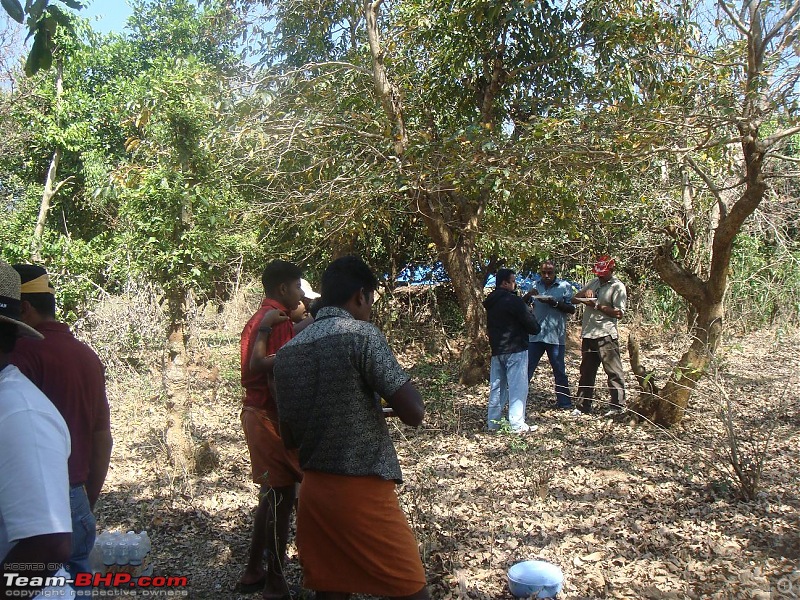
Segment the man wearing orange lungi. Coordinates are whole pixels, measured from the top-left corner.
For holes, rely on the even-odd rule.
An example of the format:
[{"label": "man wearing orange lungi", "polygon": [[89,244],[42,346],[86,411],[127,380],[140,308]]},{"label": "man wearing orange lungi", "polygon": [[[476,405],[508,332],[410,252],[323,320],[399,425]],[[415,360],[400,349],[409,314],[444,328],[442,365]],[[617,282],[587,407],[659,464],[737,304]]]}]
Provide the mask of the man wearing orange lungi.
[{"label": "man wearing orange lungi", "polygon": [[[284,561],[292,510],[295,498],[295,485],[303,478],[296,453],[287,449],[281,441],[278,426],[278,414],[272,387],[272,368],[275,352],[298,331],[288,319],[288,315],[300,305],[303,294],[300,268],[286,261],[274,260],[265,267],[261,278],[265,296],[259,309],[246,324],[241,335],[241,381],[245,391],[241,420],[250,455],[253,481],[261,486],[247,565],[236,587],[238,593],[253,593],[261,590],[264,600],[282,600],[290,596],[288,584],[284,575]],[[267,570],[262,569],[263,554],[267,549]]]},{"label": "man wearing orange lungi", "polygon": [[[401,470],[385,419],[392,414],[408,425],[420,425],[425,407],[415,386],[397,362],[384,336],[369,321],[378,280],[362,260],[351,256],[334,260],[323,275],[321,305],[315,322],[278,351],[274,367],[281,435],[286,447],[297,448],[304,475],[298,503],[296,541],[307,588],[315,590],[317,600],[345,600],[352,592],[408,600],[429,600],[429,596],[416,541],[396,498],[395,487],[401,480]],[[386,399],[390,409],[382,409],[380,398]]]}]

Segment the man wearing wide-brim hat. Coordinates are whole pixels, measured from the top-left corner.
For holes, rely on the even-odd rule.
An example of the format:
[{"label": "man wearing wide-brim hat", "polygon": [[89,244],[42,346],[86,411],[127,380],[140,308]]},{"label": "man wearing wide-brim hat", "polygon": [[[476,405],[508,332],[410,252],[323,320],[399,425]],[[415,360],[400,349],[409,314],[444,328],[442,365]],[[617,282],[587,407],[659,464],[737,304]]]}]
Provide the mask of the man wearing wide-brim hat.
[{"label": "man wearing wide-brim hat", "polygon": [[[70,435],[64,420],[46,396],[14,366],[9,363],[9,355],[19,338],[26,337],[41,339],[41,335],[21,320],[20,276],[10,265],[0,260],[0,561],[0,596],[15,595],[17,591],[33,593],[38,588],[27,584],[35,577],[46,578],[55,574],[54,566],[64,563],[70,555],[71,541],[71,523],[67,461],[70,451]],[[71,588],[46,589],[48,597],[74,597]]]},{"label": "man wearing wide-brim hat", "polygon": [[627,295],[625,285],[613,275],[616,265],[615,260],[607,255],[600,255],[591,270],[597,276],[573,297],[573,302],[585,304],[582,322],[582,340],[579,385],[576,399],[577,411],[587,414],[591,413],[597,372],[601,363],[607,376],[611,404],[605,416],[614,416],[625,411],[625,379],[619,346],[617,322],[623,315],[627,308]]}]

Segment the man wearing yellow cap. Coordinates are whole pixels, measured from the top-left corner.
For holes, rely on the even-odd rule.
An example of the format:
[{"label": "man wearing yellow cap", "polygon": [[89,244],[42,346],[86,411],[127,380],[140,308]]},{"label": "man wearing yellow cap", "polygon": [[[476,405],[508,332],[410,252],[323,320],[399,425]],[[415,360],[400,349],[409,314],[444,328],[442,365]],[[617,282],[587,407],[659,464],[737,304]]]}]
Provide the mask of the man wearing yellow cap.
[{"label": "man wearing yellow cap", "polygon": [[96,353],[88,346],[75,338],[67,325],[55,319],[55,293],[45,269],[39,266],[22,264],[13,266],[21,278],[21,313],[23,321],[44,336],[44,340],[38,343],[22,339],[9,358],[52,402],[67,422],[71,438],[71,453],[69,459],[70,499],[73,525],[72,552],[67,570],[72,574],[90,571],[88,556],[95,542],[96,527],[93,509],[98,498],[108,470],[112,445],[109,404],[106,395],[104,368]]},{"label": "man wearing yellow cap", "polygon": [[[26,339],[36,343],[43,343],[41,334],[23,322],[21,317],[20,276],[8,263],[0,261],[0,597],[31,597],[52,575],[67,576],[58,566],[70,556],[71,526],[67,461],[70,451],[70,435],[64,420],[49,400],[8,359],[17,344]],[[43,589],[42,597],[75,597],[66,585]]]},{"label": "man wearing yellow cap", "polygon": [[622,317],[627,307],[627,295],[625,285],[613,275],[615,268],[615,260],[606,254],[597,258],[592,270],[596,277],[574,296],[573,302],[585,304],[582,322],[582,341],[579,385],[576,399],[577,411],[587,414],[591,413],[597,371],[601,363],[608,378],[608,387],[611,399],[611,406],[605,416],[612,416],[624,412],[625,402],[624,371],[621,360],[618,337],[617,320]]}]

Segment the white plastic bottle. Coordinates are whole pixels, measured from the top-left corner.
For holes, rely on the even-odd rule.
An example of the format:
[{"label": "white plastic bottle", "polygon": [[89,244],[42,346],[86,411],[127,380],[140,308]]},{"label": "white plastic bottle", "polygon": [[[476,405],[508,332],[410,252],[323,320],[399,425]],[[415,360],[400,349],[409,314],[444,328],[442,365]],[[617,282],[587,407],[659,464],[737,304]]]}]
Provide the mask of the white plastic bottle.
[{"label": "white plastic bottle", "polygon": [[101,554],[104,574],[114,570],[114,566],[116,562],[116,553],[113,539],[110,536],[103,542]]},{"label": "white plastic bottle", "polygon": [[139,534],[141,536],[142,552],[142,563],[141,567],[142,571],[142,575],[148,576],[152,575],[153,569],[152,558],[150,554],[152,548],[149,536],[146,530],[142,530]]},{"label": "white plastic bottle", "polygon": [[90,568],[93,573],[102,572],[103,568],[102,547],[108,536],[108,535],[105,531],[95,538],[95,542],[89,556],[89,560]]},{"label": "white plastic bottle", "polygon": [[128,572],[129,568],[128,568],[130,560],[130,551],[128,542],[123,538],[118,544],[116,548],[116,563],[118,566],[118,571],[123,572]]},{"label": "white plastic bottle", "polygon": [[130,559],[129,557],[130,572],[133,577],[139,577],[142,573],[142,548],[140,540],[136,539],[140,536],[134,536],[130,544]]}]

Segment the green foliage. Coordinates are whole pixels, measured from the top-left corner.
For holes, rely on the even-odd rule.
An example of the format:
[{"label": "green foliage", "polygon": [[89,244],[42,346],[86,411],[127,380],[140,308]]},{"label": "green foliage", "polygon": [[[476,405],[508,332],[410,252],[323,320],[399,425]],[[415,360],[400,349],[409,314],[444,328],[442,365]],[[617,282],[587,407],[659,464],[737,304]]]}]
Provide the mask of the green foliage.
[{"label": "green foliage", "polygon": [[[702,172],[726,189],[740,178],[738,111],[746,85],[764,86],[744,78],[742,47],[722,18],[720,28],[702,28],[688,6],[622,0],[553,4],[543,0],[490,2],[423,0],[382,3],[379,21],[382,59],[403,110],[409,143],[398,151],[395,128],[376,96],[361,1],[329,0],[306,6],[293,0],[242,1],[136,0],[127,33],[103,37],[47,0],[22,5],[16,0],[2,0],[6,12],[37,17],[64,64],[64,91],[59,99],[52,71],[38,74],[0,91],[4,121],[0,171],[4,226],[0,234],[4,255],[25,259],[48,165],[56,148],[62,153],[57,194],[48,218],[43,253],[55,272],[81,280],[63,297],[69,311],[101,290],[115,290],[127,276],[159,282],[163,291],[190,289],[201,299],[215,294],[236,268],[256,273],[267,257],[282,256],[313,270],[346,251],[363,255],[381,275],[391,277],[408,264],[434,262],[466,246],[476,270],[490,257],[535,268],[544,256],[554,256],[581,281],[594,253],[610,251],[619,257],[629,282],[644,291],[646,319],[675,324],[683,320],[684,306],[668,288],[651,284],[654,250],[671,241],[670,256],[688,271],[702,275],[708,267],[707,237],[716,201],[697,172]],[[755,230],[735,247],[731,294],[754,302],[735,302],[728,317],[748,324],[798,316],[794,295],[775,291],[797,283],[797,248]],[[254,3],[265,13],[263,70],[246,65],[237,53],[246,33],[241,18]],[[762,137],[797,123],[796,93],[789,87],[760,122]],[[460,331],[464,323],[451,302],[437,305],[446,332]],[[683,174],[694,185],[690,219],[680,193]],[[787,176],[779,197],[796,200],[798,189]],[[775,151],[797,157],[797,135]],[[442,225],[448,235],[437,238],[432,223]],[[787,66],[776,59],[775,74]]]},{"label": "green foliage", "polygon": [[[47,70],[52,66],[53,56],[56,49],[56,32],[59,27],[71,29],[73,24],[71,13],[66,12],[57,5],[50,4],[50,0],[26,0],[24,9],[19,0],[2,0],[2,5],[7,14],[14,20],[20,24],[24,24],[27,16],[28,38],[33,37],[33,43],[25,64],[25,72],[26,76],[32,76],[41,70]],[[83,8],[82,4],[75,0],[58,0],[69,8],[77,10]]]},{"label": "green foliage", "polygon": [[685,301],[666,285],[655,279],[653,286],[644,290],[640,307],[640,312],[643,322],[661,325],[665,331],[677,329],[685,325],[687,318],[687,307]]},{"label": "green foliage", "polygon": [[[55,147],[63,151],[57,176],[61,183],[48,217],[42,252],[44,262],[55,275],[69,281],[58,294],[66,312],[73,312],[80,302],[93,302],[102,291],[118,291],[120,281],[139,276],[162,284],[162,292],[177,288],[194,290],[196,299],[213,295],[230,275],[230,263],[240,256],[249,267],[264,253],[257,246],[254,229],[245,225],[242,190],[224,174],[233,172],[223,162],[238,160],[231,145],[229,92],[223,72],[231,72],[236,63],[232,53],[235,22],[211,7],[200,14],[189,2],[137,3],[134,14],[135,32],[129,36],[98,36],[83,22],[77,21],[72,33],[59,30],[57,40],[64,57],[64,92],[57,97],[53,74],[41,73],[2,95],[19,130],[18,152],[3,155],[0,180],[12,228],[1,233],[4,253],[28,261],[28,243],[35,222],[44,176]],[[164,43],[174,34],[178,43]]]},{"label": "green foliage", "polygon": [[271,15],[276,15],[275,20],[273,50],[264,56],[266,64],[299,67],[310,63],[337,60],[352,59],[363,42],[352,34],[361,30],[362,10],[362,3],[357,0],[337,0],[314,3],[299,3],[293,0],[267,0],[264,4]]},{"label": "green foliage", "polygon": [[800,250],[795,243],[793,248],[787,248],[779,244],[772,243],[763,237],[751,234],[741,234],[735,241],[731,266],[733,271],[729,294],[740,301],[731,303],[728,310],[730,320],[743,330],[747,331],[773,325],[779,322],[800,323],[800,301],[795,290],[800,289]]},{"label": "green foliage", "polygon": [[[779,324],[800,324],[800,304],[794,291],[800,286],[800,250],[771,242],[762,235],[744,233],[736,238],[732,254],[729,295],[739,301],[727,303],[725,320],[739,331],[750,331]],[[643,290],[639,309],[644,322],[661,325],[666,331],[685,326],[687,319],[687,303],[665,284],[652,280]]]},{"label": "green foliage", "polygon": [[532,444],[530,444],[526,435],[516,432],[506,418],[502,418],[498,424],[497,435],[503,436],[507,441],[510,452],[518,454],[521,453],[525,453],[531,449]]},{"label": "green foliage", "polygon": [[[117,257],[110,253],[112,247],[107,236],[101,236],[87,242],[80,239],[71,240],[53,233],[48,233],[43,241],[42,250],[42,257],[55,288],[57,305],[60,312],[59,317],[72,324],[84,314],[87,306],[93,305],[108,294],[118,293],[122,290],[127,279],[126,264],[120,263]],[[29,262],[29,248],[0,236],[1,258],[10,263],[22,263]],[[10,231],[9,239],[14,240],[26,239],[25,233]],[[102,281],[105,287],[98,286],[98,281]]]},{"label": "green foliage", "polygon": [[129,155],[115,170],[111,192],[119,203],[120,232],[119,242],[132,261],[132,266],[162,286],[167,292],[191,289],[201,296],[211,293],[216,283],[226,276],[228,261],[248,245],[247,238],[250,232],[237,230],[236,220],[241,213],[241,202],[221,163],[227,154],[221,135],[225,122],[217,107],[224,98],[224,92],[206,66],[192,59],[166,59],[152,61],[152,69],[141,74],[130,86],[136,91],[135,100],[128,104],[132,114],[128,122],[129,136],[126,143]]},{"label": "green foliage", "polygon": [[205,1],[201,10],[188,0],[166,0],[158,2],[151,0],[134,0],[131,4],[133,12],[127,23],[130,43],[128,49],[130,60],[128,68],[139,71],[155,68],[164,58],[183,59],[194,59],[217,70],[231,74],[242,67],[238,64],[236,43],[242,23],[227,1]]},{"label": "green foliage", "polygon": [[579,16],[576,8],[540,1],[509,0],[498,2],[420,0],[399,3],[387,17],[391,64],[409,97],[414,100],[408,104],[413,117],[420,119],[419,125],[432,124],[438,130],[452,132],[480,122],[490,122],[496,127],[510,119],[520,122],[574,102],[583,80],[576,54],[580,35],[575,27]]}]

